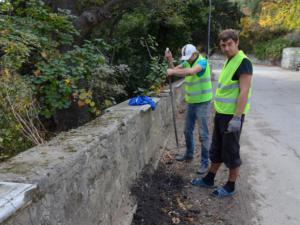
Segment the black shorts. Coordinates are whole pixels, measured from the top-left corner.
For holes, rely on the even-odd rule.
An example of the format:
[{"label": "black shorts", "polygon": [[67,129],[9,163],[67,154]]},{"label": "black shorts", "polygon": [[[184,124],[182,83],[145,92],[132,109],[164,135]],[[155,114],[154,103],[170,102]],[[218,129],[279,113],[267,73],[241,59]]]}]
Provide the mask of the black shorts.
[{"label": "black shorts", "polygon": [[[234,115],[228,115],[216,113],[214,120],[214,128],[211,147],[210,150],[210,159],[212,163],[224,163],[228,168],[233,169],[239,167],[242,163],[240,157],[240,146],[239,141],[242,128],[239,132],[226,133],[227,128],[229,122]],[[244,116],[242,116],[242,125],[244,121]]]}]

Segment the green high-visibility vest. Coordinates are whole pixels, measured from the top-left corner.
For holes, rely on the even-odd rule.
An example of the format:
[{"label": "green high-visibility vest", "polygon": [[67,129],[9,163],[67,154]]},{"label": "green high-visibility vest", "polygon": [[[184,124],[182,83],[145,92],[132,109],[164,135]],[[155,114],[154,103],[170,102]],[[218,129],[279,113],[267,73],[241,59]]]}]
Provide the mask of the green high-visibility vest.
[{"label": "green high-visibility vest", "polygon": [[[237,100],[239,96],[240,91],[239,84],[238,80],[232,80],[233,76],[241,64],[244,58],[248,58],[243,51],[239,51],[228,63],[228,59],[222,69],[221,74],[218,80],[218,86],[216,90],[216,94],[214,103],[215,109],[218,113],[234,115],[235,113],[237,104]],[[244,114],[247,114],[250,108],[251,88],[250,88],[248,96],[248,100],[246,106],[244,110]]]},{"label": "green high-visibility vest", "polygon": [[[198,103],[210,101],[211,100],[213,95],[212,92],[212,85],[211,81],[210,68],[208,63],[207,61],[207,66],[205,71],[203,75],[199,77],[199,75],[198,74],[194,74],[189,76],[185,76],[185,98],[186,102],[190,104],[194,103]],[[204,59],[200,54],[197,60],[196,60],[192,66],[187,62],[183,62],[183,68],[190,68],[196,66],[200,60]]]}]

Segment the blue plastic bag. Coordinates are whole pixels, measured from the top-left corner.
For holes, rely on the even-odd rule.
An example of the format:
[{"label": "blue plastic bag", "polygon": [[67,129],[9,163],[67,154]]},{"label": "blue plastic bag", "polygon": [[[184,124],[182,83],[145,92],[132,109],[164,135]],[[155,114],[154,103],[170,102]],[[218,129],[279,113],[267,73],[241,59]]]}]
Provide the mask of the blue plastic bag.
[{"label": "blue plastic bag", "polygon": [[131,106],[135,106],[149,104],[151,106],[152,110],[155,110],[156,106],[155,102],[149,97],[147,96],[136,96],[138,97],[134,97],[130,99],[129,98],[129,103],[127,103]]}]

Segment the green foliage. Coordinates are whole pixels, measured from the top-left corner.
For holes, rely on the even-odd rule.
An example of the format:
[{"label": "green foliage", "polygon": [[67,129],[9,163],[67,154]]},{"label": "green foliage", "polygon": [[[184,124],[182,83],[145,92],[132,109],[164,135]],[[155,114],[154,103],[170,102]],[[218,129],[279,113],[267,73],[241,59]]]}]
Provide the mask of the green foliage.
[{"label": "green foliage", "polygon": [[127,65],[110,66],[106,64],[96,67],[93,72],[92,77],[88,80],[90,89],[93,94],[93,98],[97,107],[100,109],[104,109],[109,107],[124,99],[127,95],[124,89],[124,85],[128,80],[130,70]]},{"label": "green foliage", "polygon": [[[0,15],[0,52],[2,52],[0,60],[0,68],[8,68],[12,71],[23,74],[26,70],[26,73],[31,73],[35,66],[37,64],[47,58],[56,57],[59,55],[58,48],[71,44],[73,40],[73,36],[77,33],[72,24],[68,19],[68,15],[52,13],[42,5],[42,1],[23,1],[19,0],[10,5],[10,12],[2,12]],[[21,3],[25,4],[26,8],[18,8],[15,6]]]},{"label": "green foliage", "polygon": [[[152,73],[153,64],[161,64],[163,60],[160,58],[164,55],[164,50],[168,47],[172,50],[175,60],[179,56],[181,47],[187,43],[193,43],[202,50],[206,50],[207,38],[207,27],[209,8],[209,1],[197,0],[190,0],[182,2],[181,0],[161,0],[151,1],[149,0],[129,12],[124,14],[119,22],[113,29],[106,32],[102,30],[100,34],[107,33],[107,39],[113,47],[113,55],[112,62],[117,64],[120,63],[129,65],[131,69],[130,80],[126,85],[126,89],[130,96],[138,93],[143,92],[155,84],[146,78],[148,74]],[[212,45],[217,48],[216,38],[220,29],[229,28],[237,28],[240,20],[241,14],[236,4],[225,1],[217,0],[213,1],[212,18]],[[164,68],[163,64],[160,68]],[[155,40],[156,44],[152,41]]]},{"label": "green foliage", "polygon": [[19,75],[32,74],[36,67],[50,58],[60,55],[58,48],[72,43],[73,37],[77,33],[69,19],[69,15],[61,13],[52,13],[48,8],[44,6],[42,1],[32,0],[29,1],[19,0],[17,1],[2,1],[0,4],[0,63],[1,81],[0,132],[0,149],[3,150],[1,158],[12,155],[35,144],[43,142],[42,133],[37,129],[40,125],[38,118],[39,108],[35,106],[38,105],[32,92],[36,87],[30,83],[27,78]]},{"label": "green foliage", "polygon": [[[131,52],[126,61],[124,60],[131,70],[127,80],[124,84],[125,85],[125,89],[129,94],[129,96],[140,94],[151,95],[158,91],[165,81],[165,77],[167,66],[163,59],[159,54],[158,48],[158,44],[155,37],[150,35],[145,36],[147,37],[139,37],[136,41],[136,48],[132,48],[128,46],[128,51],[132,51]],[[130,44],[130,42],[127,43]]]},{"label": "green foliage", "polygon": [[0,12],[8,12],[12,10],[13,9],[12,5],[9,0],[1,0],[0,3]]},{"label": "green foliage", "polygon": [[79,11],[81,11],[89,7],[98,6],[103,4],[104,2],[104,0],[79,0],[81,1],[76,1],[77,6],[76,4],[76,6]]},{"label": "green foliage", "polygon": [[277,61],[281,59],[282,51],[285,48],[291,46],[292,43],[289,41],[283,38],[279,38],[268,41],[262,42],[256,45],[255,49],[255,53],[259,59],[268,59],[272,61]]},{"label": "green foliage", "polygon": [[163,60],[159,57],[157,56],[151,58],[150,68],[150,72],[149,73],[146,77],[146,81],[148,82],[150,87],[144,94],[147,95],[154,95],[159,93],[160,91],[161,86],[165,83],[167,77],[166,72],[168,65],[166,61],[161,61]]},{"label": "green foliage", "polygon": [[[51,117],[58,109],[68,109],[72,102],[76,102],[79,101],[80,106],[88,105],[94,108],[95,106],[90,99],[92,94],[87,94],[88,90],[80,86],[80,82],[91,78],[95,66],[103,64],[105,61],[103,56],[97,45],[87,40],[86,43],[81,47],[76,46],[73,50],[66,53],[56,58],[52,58],[46,61],[43,61],[37,64],[36,76],[32,76],[32,81],[36,88],[36,95],[39,96],[39,100],[41,104],[41,114],[47,118]],[[102,40],[95,40],[99,47],[103,47]],[[84,104],[86,100],[90,104]]]},{"label": "green foliage", "polygon": [[237,0],[234,2],[238,3],[238,4],[246,16],[247,15],[253,15],[251,16],[256,17],[260,12],[260,6],[261,0]]},{"label": "green foliage", "polygon": [[283,48],[297,46],[297,41],[290,41],[286,38],[288,33],[298,30],[299,18],[295,15],[298,15],[300,7],[299,1],[288,1],[284,0],[272,1],[268,0],[260,1],[253,0],[251,1],[243,1],[243,7],[250,7],[252,14],[250,12],[247,17],[244,17],[241,21],[242,30],[241,35],[240,46],[246,51],[254,53],[261,59],[276,61],[280,60],[282,51]]},{"label": "green foliage", "polygon": [[[154,9],[151,14],[149,14],[150,21],[149,22],[148,31],[151,35],[155,36],[159,46],[164,49],[168,46],[171,49],[177,49],[183,45],[187,42],[193,42],[192,37],[193,30],[192,27],[189,27],[190,23],[190,17],[185,15],[191,15],[188,11],[190,5],[192,1],[188,1],[185,5],[181,1],[173,0],[171,1],[163,1],[160,7]],[[192,15],[196,16],[196,14]]]},{"label": "green foliage", "polygon": [[0,161],[11,156],[16,154],[20,151],[33,145],[33,142],[24,135],[24,124],[20,123],[20,119],[26,121],[30,116],[30,119],[35,119],[37,116],[36,108],[34,106],[34,102],[32,92],[29,83],[19,76],[12,76],[7,69],[6,71],[2,71],[0,78],[0,87],[1,85],[0,94],[0,148]]},{"label": "green foliage", "polygon": [[[58,110],[67,108],[73,103],[78,103],[79,107],[88,106],[93,113],[98,114],[97,106],[93,100],[93,95],[86,81],[91,79],[95,67],[105,64],[105,59],[100,49],[108,48],[102,40],[87,41],[80,47],[76,46],[70,51],[64,53],[59,50],[69,48],[73,42],[73,38],[77,33],[70,19],[70,15],[64,12],[53,13],[39,0],[24,1],[20,0],[11,2],[7,1],[0,3],[0,66],[1,78],[8,77],[11,79],[1,80],[1,100],[0,138],[0,149],[5,151],[5,155],[11,155],[20,150],[41,142],[40,135],[37,129],[39,125],[38,114],[48,118],[52,117]],[[9,105],[7,99],[11,99]],[[4,86],[9,87],[3,90]],[[39,105],[38,109],[35,105]]]},{"label": "green foliage", "polygon": [[85,80],[89,80],[92,75],[94,68],[105,63],[104,57],[100,50],[108,48],[101,39],[94,42],[87,41],[81,47],[75,46],[72,50],[62,54],[59,49],[72,44],[73,38],[77,33],[70,19],[70,15],[64,12],[54,13],[44,6],[42,1],[33,0],[29,1],[18,0],[11,3],[7,1],[1,4],[2,13],[0,19],[4,23],[0,23],[0,42],[1,52],[4,53],[0,59],[0,66],[13,72],[31,77],[31,81],[36,95],[41,107],[40,114],[48,118],[54,115],[57,110],[68,108],[72,102],[78,102],[79,106],[89,105],[92,111],[96,113],[96,108],[95,104],[92,100],[92,95],[89,91],[89,86],[85,87]]},{"label": "green foliage", "polygon": [[[1,0],[0,5],[0,68],[1,74],[9,75],[14,83],[7,79],[2,84],[12,88],[0,90],[2,100],[0,126],[0,148],[18,151],[23,147],[17,143],[24,142],[26,147],[39,142],[39,133],[32,132],[24,129],[25,124],[20,119],[24,119],[35,127],[39,126],[37,114],[43,119],[47,118],[52,119],[58,124],[57,119],[60,112],[72,111],[82,107],[85,114],[87,108],[92,115],[97,115],[105,108],[135,94],[142,94],[151,95],[157,93],[166,81],[166,73],[167,65],[163,58],[164,50],[168,46],[172,51],[176,59],[180,53],[180,48],[187,43],[192,43],[203,49],[207,41],[208,0],[159,0],[133,1],[122,1],[127,7],[113,7],[112,12],[113,18],[95,29],[94,33],[81,46],[74,46],[73,41],[80,34],[73,26],[73,16],[67,11],[54,12],[40,0]],[[235,5],[227,1],[215,0],[213,4],[212,36],[214,41],[220,29],[229,27],[236,28],[240,17],[239,9]],[[79,12],[92,6],[99,6],[107,2],[103,0],[74,1]],[[29,100],[25,97],[22,102],[17,96],[30,96]],[[14,108],[20,116],[19,120],[13,113]],[[10,101],[15,104],[8,104],[7,99],[13,99],[18,101]],[[14,145],[11,140],[18,140]],[[29,112],[30,118],[25,117]]]},{"label": "green foliage", "polygon": [[300,17],[299,19],[300,11],[300,1],[298,0],[279,0],[275,1],[265,0],[261,2],[261,10],[259,20],[259,24],[263,27],[270,28],[268,29],[274,30],[279,29],[277,28],[288,30],[296,30],[300,31]]}]

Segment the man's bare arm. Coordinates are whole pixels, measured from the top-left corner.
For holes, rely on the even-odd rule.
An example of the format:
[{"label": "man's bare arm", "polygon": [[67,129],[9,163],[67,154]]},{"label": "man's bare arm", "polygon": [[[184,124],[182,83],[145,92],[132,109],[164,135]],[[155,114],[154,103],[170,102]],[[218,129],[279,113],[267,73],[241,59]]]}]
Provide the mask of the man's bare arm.
[{"label": "man's bare arm", "polygon": [[235,113],[235,116],[242,116],[243,113],[245,109],[248,99],[248,95],[251,85],[252,79],[252,75],[248,74],[241,74],[239,80],[240,93],[237,101],[237,105]]},{"label": "man's bare arm", "polygon": [[167,72],[169,76],[173,76],[172,75],[180,77],[190,76],[191,75],[196,74],[202,71],[202,67],[198,66],[196,66],[192,68],[180,68],[168,69]]}]

